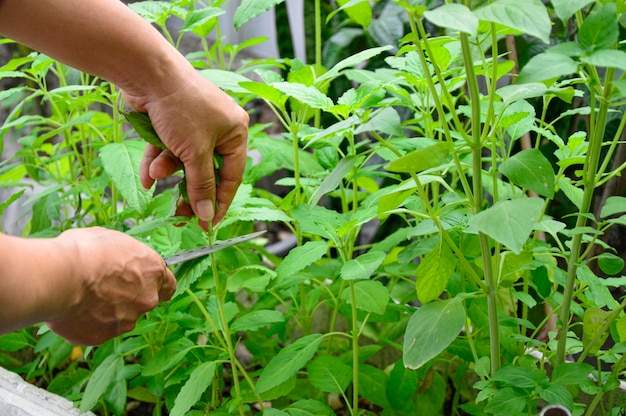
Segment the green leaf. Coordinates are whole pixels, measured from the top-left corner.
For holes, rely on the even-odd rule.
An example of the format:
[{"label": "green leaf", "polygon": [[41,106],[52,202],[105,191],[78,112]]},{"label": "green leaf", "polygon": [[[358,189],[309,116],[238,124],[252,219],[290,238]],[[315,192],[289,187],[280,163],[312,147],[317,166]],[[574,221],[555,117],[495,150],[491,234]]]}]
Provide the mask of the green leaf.
[{"label": "green leaf", "polygon": [[479,21],[475,14],[467,7],[461,4],[446,4],[433,10],[424,12],[424,17],[429,20],[434,24],[440,27],[462,32],[467,33],[473,36],[477,35]]},{"label": "green leaf", "polygon": [[145,212],[147,205],[151,198],[151,192],[145,190],[141,184],[139,174],[139,166],[146,144],[140,141],[125,141],[120,143],[112,143],[105,146],[100,149],[100,155],[104,169],[107,174],[128,205],[140,213]]},{"label": "green leaf", "polygon": [[187,338],[182,337],[174,340],[166,345],[146,363],[142,369],[142,375],[146,377],[150,377],[169,370],[171,368],[179,364],[188,352],[195,347],[194,343]]},{"label": "green leaf", "polygon": [[297,401],[289,406],[286,410],[290,416],[335,416],[335,412],[325,404],[320,401],[312,399],[303,399]]},{"label": "green leaf", "polygon": [[209,267],[211,263],[211,256],[206,256],[206,257],[195,260],[185,262],[175,269],[174,273],[177,279],[177,283],[176,290],[173,296],[175,298],[183,293],[202,276]]},{"label": "green leaf", "polygon": [[525,367],[521,367],[513,365],[506,365],[497,370],[490,378],[491,381],[497,381],[522,389],[532,389],[541,385],[542,381],[547,380],[547,375],[543,371],[536,368]]},{"label": "green leaf", "polygon": [[519,391],[511,387],[507,387],[500,390],[495,393],[485,408],[485,412],[497,415],[519,415],[526,406],[526,397],[527,393],[523,391]]},{"label": "green leaf", "polygon": [[274,323],[284,322],[284,316],[280,311],[272,310],[257,310],[246,314],[237,319],[230,327],[233,332],[244,331],[254,331]]},{"label": "green leaf", "polygon": [[321,92],[316,88],[312,86],[307,86],[303,84],[286,82],[277,82],[270,85],[288,96],[297,100],[313,108],[322,109],[326,110],[333,106],[332,100]]},{"label": "green leaf", "polygon": [[554,368],[552,375],[552,383],[563,385],[577,385],[586,381],[588,376],[594,369],[592,366],[586,363],[563,363]]},{"label": "green leaf", "polygon": [[479,19],[501,24],[536,37],[548,45],[550,43],[551,23],[549,15],[545,6],[541,0],[497,0],[474,11],[476,15]]},{"label": "green leaf", "polygon": [[549,404],[560,405],[572,412],[574,411],[574,402],[571,393],[564,387],[560,385],[554,384],[549,386],[545,390],[541,391],[539,395],[544,400]]},{"label": "green leaf", "polygon": [[328,244],[324,241],[309,241],[299,247],[292,249],[289,253],[281,262],[276,269],[276,271],[280,277],[287,277],[299,271],[312,264],[323,257],[326,253],[328,249]]},{"label": "green leaf", "polygon": [[410,405],[412,397],[418,389],[419,381],[419,372],[405,368],[401,360],[396,362],[396,364],[390,374],[389,381],[386,386],[387,398],[393,408],[399,410],[403,410],[407,408],[407,405]]},{"label": "green leaf", "polygon": [[602,328],[606,324],[608,316],[613,312],[604,310],[597,308],[589,308],[584,311],[583,320],[583,345],[588,354],[592,355],[598,352],[608,337],[610,331],[601,332]]},{"label": "green leaf", "polygon": [[170,413],[170,416],[184,416],[200,399],[205,390],[211,385],[215,373],[216,363],[211,361],[212,362],[204,362],[198,365],[191,373],[188,380],[184,384],[179,393],[175,398],[174,405]]},{"label": "green leaf", "polygon": [[439,166],[446,162],[450,153],[450,145],[446,142],[439,142],[424,148],[417,149],[407,154],[392,161],[387,165],[386,169],[391,172],[406,173],[419,172]]},{"label": "green leaf", "polygon": [[249,93],[248,89],[242,87],[239,83],[246,82],[250,82],[250,80],[244,76],[235,72],[217,69],[205,69],[198,71],[202,76],[217,85],[223,90],[234,93]]},{"label": "green leaf", "polygon": [[445,300],[432,302],[418,308],[408,322],[404,339],[403,352],[403,359],[405,367],[412,369],[418,369],[445,350],[456,338],[463,328],[466,320],[466,313],[460,298],[453,298]]},{"label": "green leaf", "polygon": [[302,368],[306,365],[316,352],[323,338],[323,334],[311,334],[301,338],[281,350],[278,354],[274,356],[263,370],[256,384],[256,392],[260,394],[282,383],[296,374]]},{"label": "green leaf", "polygon": [[428,303],[438,298],[446,288],[449,280],[456,268],[457,260],[448,245],[442,242],[437,249],[430,252],[422,258],[416,272],[416,289],[419,300],[424,304]]},{"label": "green leaf", "polygon": [[[192,11],[187,15],[180,33],[192,32],[201,37],[207,37],[212,30],[217,22],[218,17],[227,12],[223,9],[218,7],[206,7],[201,9]],[[222,87],[219,83],[220,87]]]},{"label": "green leaf", "polygon": [[[1,203],[0,204],[0,218],[6,209],[6,208],[21,197],[25,192],[25,189],[23,189],[10,195],[6,200]],[[1,144],[2,140],[0,140]]]},{"label": "green leaf", "polygon": [[626,197],[616,196],[612,196],[607,199],[604,205],[601,210],[601,215],[600,213],[601,218],[606,218],[613,215],[626,212]]},{"label": "green leaf", "polygon": [[338,76],[343,69],[350,68],[360,64],[364,61],[368,60],[378,55],[383,52],[394,48],[390,45],[378,47],[365,50],[349,56],[336,64],[327,72],[319,77],[316,81],[316,85],[331,81]]},{"label": "green leaf", "polygon": [[113,354],[106,357],[103,361],[94,371],[88,382],[83,396],[81,401],[80,408],[81,413],[87,412],[93,408],[101,397],[106,391],[109,386],[115,379],[115,375],[119,368],[124,366],[124,361],[122,357],[118,355]]},{"label": "green leaf", "polygon": [[370,251],[343,264],[340,273],[342,279],[347,280],[354,280],[369,279],[382,263],[386,256],[386,253],[379,251]]},{"label": "green leaf", "polygon": [[311,198],[310,203],[312,205],[317,205],[319,201],[323,196],[336,189],[347,174],[353,169],[356,164],[360,162],[364,158],[351,155],[343,158],[342,158],[332,172],[328,175],[317,189]]},{"label": "green leaf", "polygon": [[581,207],[583,195],[583,190],[578,187],[573,185],[568,178],[560,178],[557,183],[560,189],[575,206],[579,208]]},{"label": "green leaf", "polygon": [[[351,282],[354,288],[356,305],[356,308],[363,311],[383,315],[389,300],[389,293],[387,288],[380,281],[366,280],[354,282]],[[350,290],[343,290],[341,297],[346,303],[351,304],[353,300],[351,296]]]},{"label": "green leaf", "polygon": [[23,348],[32,347],[23,331],[21,332],[16,332],[10,333],[0,336],[0,351],[15,352]]},{"label": "green leaf", "polygon": [[612,253],[606,252],[598,255],[598,264],[602,272],[608,275],[615,275],[619,273],[623,270],[624,266],[624,259]]},{"label": "green leaf", "polygon": [[626,70],[626,52],[620,50],[605,49],[594,52],[587,56],[580,57],[581,61],[594,66],[599,67],[617,68],[623,71]]},{"label": "green leaf", "polygon": [[578,64],[570,57],[562,54],[546,52],[534,56],[525,64],[516,80],[517,83],[528,83],[549,80],[576,73],[578,69]]},{"label": "green leaf", "polygon": [[372,115],[367,122],[364,123],[355,130],[355,134],[358,134],[371,131],[377,131],[386,134],[390,136],[399,137],[403,136],[402,127],[402,122],[397,110],[392,107],[386,107]]},{"label": "green leaf", "polygon": [[532,82],[521,84],[518,83],[505,86],[497,89],[496,92],[504,101],[504,103],[508,105],[520,100],[525,100],[542,96],[548,92],[548,88],[544,84],[536,82]]},{"label": "green leaf", "polygon": [[370,5],[369,0],[337,0],[337,3],[341,6],[340,9],[344,11],[349,17],[357,23],[364,28],[366,28],[369,26],[372,19],[372,8]]},{"label": "green leaf", "polygon": [[586,17],[582,24],[578,33],[578,38],[581,45],[589,51],[595,51],[603,49],[609,49],[615,46],[619,37],[619,27],[617,19],[616,3],[607,3],[598,8],[595,8],[590,15]]},{"label": "green leaf", "polygon": [[527,149],[516,154],[512,157],[506,160],[500,165],[499,170],[513,183],[521,187],[535,192],[540,195],[553,199],[556,180],[551,164],[548,160],[538,149]]},{"label": "green leaf", "polygon": [[263,13],[267,11],[274,6],[280,4],[285,0],[243,0],[235,12],[233,19],[233,23],[236,29],[241,28],[244,24]]},{"label": "green leaf", "polygon": [[577,11],[581,9],[587,5],[593,2],[595,0],[552,0],[551,2],[554,8],[557,15],[561,21],[565,22]]},{"label": "green leaf", "polygon": [[543,210],[544,202],[542,198],[525,198],[521,199],[502,201],[479,213],[470,218],[469,225],[477,230],[486,234],[495,240],[504,245],[516,254],[520,254],[524,245],[538,221]]},{"label": "green leaf", "polygon": [[389,403],[387,399],[387,385],[389,378],[386,372],[378,368],[368,365],[359,365],[359,391],[361,396],[367,400],[383,408],[389,407]]},{"label": "green leaf", "polygon": [[147,142],[162,149],[166,149],[166,147],[163,143],[154,129],[148,114],[135,111],[124,113],[126,119],[133,127],[139,136]]},{"label": "green leaf", "polygon": [[309,364],[308,369],[308,374],[309,380],[314,387],[320,391],[334,393],[341,393],[346,390],[352,379],[352,371],[351,367],[347,365],[340,359],[334,356],[328,355],[321,355]]},{"label": "green leaf", "polygon": [[275,105],[280,109],[284,107],[288,97],[284,94],[278,89],[273,86],[265,84],[258,82],[246,81],[248,82],[239,82],[239,86],[252,93],[259,98],[260,98]]}]

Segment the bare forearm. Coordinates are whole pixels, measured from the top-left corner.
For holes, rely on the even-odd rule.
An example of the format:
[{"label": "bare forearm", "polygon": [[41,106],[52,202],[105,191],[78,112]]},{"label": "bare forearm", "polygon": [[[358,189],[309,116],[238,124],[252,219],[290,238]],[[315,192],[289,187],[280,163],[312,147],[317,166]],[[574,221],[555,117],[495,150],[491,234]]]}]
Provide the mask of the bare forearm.
[{"label": "bare forearm", "polygon": [[178,88],[166,82],[173,68],[191,68],[185,60],[155,29],[118,0],[0,0],[0,31],[3,35],[49,55],[69,65],[88,73],[99,76],[114,83],[131,95],[145,95],[147,90],[152,94],[168,95],[168,88]]},{"label": "bare forearm", "polygon": [[24,239],[0,234],[0,303],[0,333],[22,328],[39,322],[53,318],[62,311],[62,307],[72,303],[78,294],[72,292],[72,286],[71,281],[73,277],[71,245],[62,243],[55,239]]}]

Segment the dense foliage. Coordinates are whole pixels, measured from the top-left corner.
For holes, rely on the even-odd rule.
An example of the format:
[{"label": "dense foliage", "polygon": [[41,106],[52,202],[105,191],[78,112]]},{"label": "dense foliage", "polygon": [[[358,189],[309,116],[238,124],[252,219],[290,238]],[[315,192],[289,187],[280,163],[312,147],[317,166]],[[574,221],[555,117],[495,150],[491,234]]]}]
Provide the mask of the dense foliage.
[{"label": "dense foliage", "polygon": [[[0,337],[0,364],[100,414],[133,414],[133,406],[150,406],[153,415],[249,414],[282,415],[533,415],[546,404],[557,404],[576,415],[623,414],[620,384],[626,363],[626,318],[621,288],[626,281],[620,241],[607,238],[626,224],[624,115],[626,56],[623,47],[624,0],[362,1],[337,1],[337,6],[317,0],[306,27],[315,35],[312,65],[293,59],[247,59],[237,69],[230,63],[255,40],[240,45],[200,42],[204,49],[187,55],[199,71],[249,108],[260,98],[273,113],[281,133],[270,135],[266,124],[251,125],[249,144],[260,157],[248,166],[244,182],[226,218],[209,233],[170,214],[179,188],[143,190],[138,180],[138,164],[145,142],[124,122],[122,97],[114,87],[36,53],[19,53],[0,70],[0,76],[15,82],[0,95],[9,112],[1,131],[19,136],[20,152],[0,165],[0,184],[15,189],[14,196],[0,204],[0,214],[34,182],[46,188],[35,195],[26,235],[50,237],[70,227],[101,225],[122,230],[166,255],[266,227],[270,237],[238,245],[177,268],[178,288],[174,299],[146,315],[132,332],[96,348],[72,347],[42,325]],[[175,46],[184,38],[218,33],[223,0],[205,5],[181,0],[133,2],[132,8],[163,30]],[[243,1],[234,18],[238,27],[282,0]],[[290,234],[295,246],[284,256],[271,247],[281,234]],[[169,34],[166,23],[174,15],[184,22],[180,33]],[[271,188],[260,184],[267,177],[278,178]]]}]

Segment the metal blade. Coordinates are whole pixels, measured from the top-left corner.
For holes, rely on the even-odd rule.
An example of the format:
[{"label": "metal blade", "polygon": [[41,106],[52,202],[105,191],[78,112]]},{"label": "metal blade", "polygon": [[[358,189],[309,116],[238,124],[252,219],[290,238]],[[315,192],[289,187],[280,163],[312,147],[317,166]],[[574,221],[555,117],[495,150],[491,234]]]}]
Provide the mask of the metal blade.
[{"label": "metal blade", "polygon": [[264,230],[262,231],[256,232],[225,240],[218,241],[210,245],[190,250],[166,257],[164,259],[167,265],[170,266],[185,262],[186,261],[198,258],[242,242],[251,240],[267,232]]}]

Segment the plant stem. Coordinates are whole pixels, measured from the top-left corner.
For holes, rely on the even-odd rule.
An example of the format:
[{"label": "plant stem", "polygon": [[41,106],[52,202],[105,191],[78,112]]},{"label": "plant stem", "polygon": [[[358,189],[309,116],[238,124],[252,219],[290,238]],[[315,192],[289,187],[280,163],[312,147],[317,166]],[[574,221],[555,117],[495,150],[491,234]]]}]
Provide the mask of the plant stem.
[{"label": "plant stem", "polygon": [[[482,156],[480,98],[472,61],[468,37],[466,34],[461,34],[460,38],[470,97],[472,129],[471,135],[472,139],[473,171],[472,176],[473,204],[474,212],[478,214],[482,209],[483,190],[482,185]],[[487,236],[480,231],[479,236],[484,276],[487,286],[488,315],[489,319],[491,372],[492,374],[500,368],[500,343],[497,306],[497,283],[492,269],[490,244]]]},{"label": "plant stem", "polygon": [[354,286],[354,282],[350,280],[349,284],[352,310],[351,312],[352,316],[352,336],[353,380],[352,384],[353,388],[352,396],[353,400],[352,409],[353,414],[358,412],[359,400],[358,402],[359,392],[359,334],[357,318],[357,310],[356,306],[357,302]]},{"label": "plant stem", "polygon": [[[609,107],[609,100],[611,92],[611,81],[614,75],[614,69],[608,67],[605,78],[606,82],[597,114],[597,119],[594,111],[596,99],[596,94],[593,88],[590,88],[590,108],[591,108],[589,124],[590,138],[589,149],[586,155],[583,173],[583,196],[575,229],[579,229],[587,224],[587,215],[590,211],[597,180],[597,174]],[[573,238],[567,265],[566,281],[563,294],[563,300],[560,318],[556,359],[556,365],[563,363],[565,359],[567,336],[569,330],[570,310],[579,262],[583,233],[576,233]]]}]

